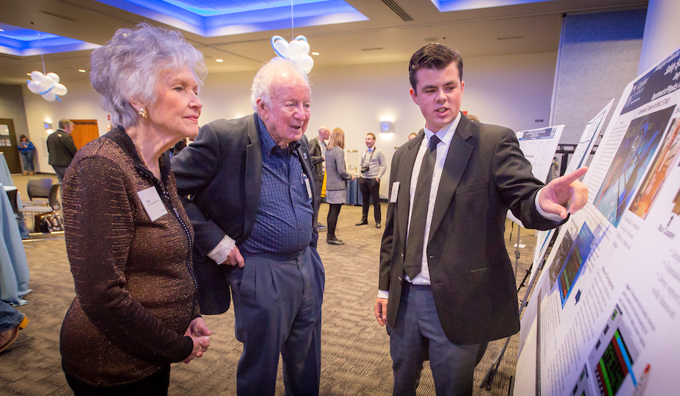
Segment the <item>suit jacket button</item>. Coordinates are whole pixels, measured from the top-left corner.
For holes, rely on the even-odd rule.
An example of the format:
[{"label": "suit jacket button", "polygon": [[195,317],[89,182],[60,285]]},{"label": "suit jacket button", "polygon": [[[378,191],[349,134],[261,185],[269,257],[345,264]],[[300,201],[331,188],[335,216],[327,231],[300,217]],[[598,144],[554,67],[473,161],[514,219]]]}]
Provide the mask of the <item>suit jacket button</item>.
[{"label": "suit jacket button", "polygon": [[398,277],[399,282],[403,281],[402,280],[402,277]]}]

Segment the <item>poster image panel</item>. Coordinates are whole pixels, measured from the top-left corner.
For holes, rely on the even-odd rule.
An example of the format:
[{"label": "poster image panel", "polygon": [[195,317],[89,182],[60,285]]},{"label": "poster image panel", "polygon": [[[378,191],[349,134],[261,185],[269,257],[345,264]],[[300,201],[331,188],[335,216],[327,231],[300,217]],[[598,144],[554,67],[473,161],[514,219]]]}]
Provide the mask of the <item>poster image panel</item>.
[{"label": "poster image panel", "polygon": [[626,391],[621,394],[630,394],[638,385],[638,380],[634,372],[633,367],[637,362],[640,352],[623,318],[623,312],[618,304],[606,324],[595,345],[589,354],[588,361],[592,376],[596,381],[599,395],[610,396],[616,396],[623,387]]},{"label": "poster image panel", "polygon": [[572,249],[559,275],[559,286],[561,302],[563,309],[576,282],[593,247],[595,238],[588,225],[584,222],[582,227],[577,236]]},{"label": "poster image panel", "polygon": [[593,390],[589,373],[588,365],[584,365],[577,382],[575,385],[573,390],[569,395],[576,396],[574,395],[583,396],[592,396],[599,395],[599,392],[597,393]]},{"label": "poster image panel", "polygon": [[663,184],[668,172],[676,160],[678,152],[680,148],[680,118],[677,118],[672,121],[669,131],[662,144],[661,148],[657,154],[652,165],[635,197],[632,201],[629,210],[641,218],[646,219],[648,212],[653,204],[659,190]]},{"label": "poster image panel", "polygon": [[653,154],[658,146],[676,105],[635,119],[631,122],[607,172],[605,176],[604,181],[593,202],[596,207],[611,224],[617,227],[635,191],[646,171]]},{"label": "poster image panel", "polygon": [[550,283],[549,283],[551,291],[557,279],[573,245],[573,240],[569,231],[566,231],[559,246],[551,264],[549,268]]}]

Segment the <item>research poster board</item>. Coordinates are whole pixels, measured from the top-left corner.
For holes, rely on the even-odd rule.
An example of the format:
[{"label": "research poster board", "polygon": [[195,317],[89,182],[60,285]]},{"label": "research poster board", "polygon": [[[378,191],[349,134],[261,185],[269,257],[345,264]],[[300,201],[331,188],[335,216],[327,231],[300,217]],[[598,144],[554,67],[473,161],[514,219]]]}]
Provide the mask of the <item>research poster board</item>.
[{"label": "research poster board", "polygon": [[558,144],[560,140],[564,125],[558,125],[541,128],[517,132],[516,134],[520,144],[520,147],[524,155],[531,164],[533,176],[544,182],[546,181]]},{"label": "research poster board", "polygon": [[[565,171],[566,175],[586,165],[588,159],[596,140],[602,129],[605,121],[615,99],[612,99],[595,117],[588,122],[570,159]],[[537,237],[536,248],[534,251],[532,271],[529,281],[530,284],[538,270],[538,263],[542,262],[547,251],[550,241],[553,237],[555,230],[541,231],[537,232]]]},{"label": "research poster board", "polygon": [[[538,179],[545,182],[548,176],[551,164],[563,131],[565,125],[558,125],[516,132],[516,135],[519,141],[520,147],[526,159],[531,163],[532,169],[532,174]],[[509,210],[507,217],[521,226],[523,226],[520,220],[515,217]]]},{"label": "research poster board", "polygon": [[538,281],[522,321],[514,395],[636,395],[670,395],[679,393],[677,361],[680,351],[677,335],[680,330],[680,196],[680,49],[630,83],[625,90],[584,179],[589,191],[589,201],[583,210],[577,213],[562,227]]}]

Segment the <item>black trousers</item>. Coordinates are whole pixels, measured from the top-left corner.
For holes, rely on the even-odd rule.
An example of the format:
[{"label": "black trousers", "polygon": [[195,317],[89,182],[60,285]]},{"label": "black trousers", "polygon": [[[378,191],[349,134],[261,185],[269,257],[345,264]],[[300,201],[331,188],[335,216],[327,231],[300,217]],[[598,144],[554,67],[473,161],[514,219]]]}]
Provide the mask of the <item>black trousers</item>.
[{"label": "black trousers", "polygon": [[335,237],[335,232],[337,224],[338,217],[342,206],[342,204],[329,204],[329,211],[327,217],[327,238],[331,238]]},{"label": "black trousers", "polygon": [[318,222],[318,216],[321,200],[321,195],[323,183],[323,178],[320,180],[315,179],[314,182],[314,186],[316,194],[316,199],[313,204],[314,205],[313,210],[314,208],[313,223],[315,226]]},{"label": "black trousers", "polygon": [[171,366],[167,365],[149,376],[139,381],[123,385],[105,386],[96,386],[88,384],[78,379],[65,372],[66,380],[76,396],[115,396],[119,395],[140,396],[164,396],[168,394],[170,374]]},{"label": "black trousers", "polygon": [[380,183],[375,179],[366,179],[360,176],[359,181],[359,185],[362,196],[362,217],[361,221],[363,222],[368,220],[369,203],[369,199],[373,200],[374,212],[374,218],[376,223],[381,223],[381,211],[379,193]]}]

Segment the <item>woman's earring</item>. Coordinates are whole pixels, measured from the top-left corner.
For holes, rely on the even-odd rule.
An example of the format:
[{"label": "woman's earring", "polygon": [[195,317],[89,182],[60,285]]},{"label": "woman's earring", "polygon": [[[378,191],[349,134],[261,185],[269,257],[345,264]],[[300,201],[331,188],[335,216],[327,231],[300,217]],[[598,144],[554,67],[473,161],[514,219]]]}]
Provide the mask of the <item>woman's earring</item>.
[{"label": "woman's earring", "polygon": [[139,116],[145,119],[149,118],[148,117],[148,113],[146,109],[145,108],[141,108],[138,112]]}]

